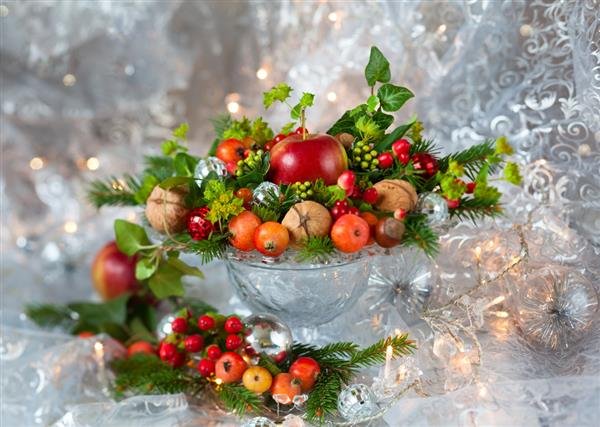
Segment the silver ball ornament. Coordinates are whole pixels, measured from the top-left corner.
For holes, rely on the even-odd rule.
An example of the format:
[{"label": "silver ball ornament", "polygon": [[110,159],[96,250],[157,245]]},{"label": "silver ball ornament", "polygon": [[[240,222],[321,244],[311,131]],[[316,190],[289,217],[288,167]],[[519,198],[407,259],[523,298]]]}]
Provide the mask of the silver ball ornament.
[{"label": "silver ball ornament", "polygon": [[156,329],[156,334],[159,340],[163,340],[167,336],[172,333],[172,329],[171,322],[177,317],[173,314],[166,314],[158,323]]},{"label": "silver ball ornament", "polygon": [[253,204],[258,205],[263,204],[264,201],[273,197],[273,195],[276,197],[280,197],[281,193],[278,185],[271,182],[265,181],[256,187],[253,192]]},{"label": "silver ball ornament", "polygon": [[369,387],[363,384],[352,384],[341,391],[338,397],[338,411],[344,418],[350,421],[357,421],[363,418],[374,415],[378,409],[374,394]]},{"label": "silver ball ornament", "polygon": [[290,354],[293,342],[292,335],[290,328],[276,316],[268,314],[257,314],[247,317],[244,321],[248,331],[245,338],[247,343],[257,355],[263,353],[277,362],[284,360]]},{"label": "silver ball ornament", "polygon": [[449,219],[449,213],[447,203],[443,197],[436,193],[429,192],[427,193],[422,193],[419,197],[417,205],[417,211],[426,215],[428,224],[435,226],[439,226]]},{"label": "silver ball ornament", "polygon": [[224,177],[228,174],[225,163],[216,157],[208,157],[204,159],[200,159],[197,165],[194,172],[194,177],[196,182],[199,187],[206,177],[212,172],[216,174],[218,178]]}]

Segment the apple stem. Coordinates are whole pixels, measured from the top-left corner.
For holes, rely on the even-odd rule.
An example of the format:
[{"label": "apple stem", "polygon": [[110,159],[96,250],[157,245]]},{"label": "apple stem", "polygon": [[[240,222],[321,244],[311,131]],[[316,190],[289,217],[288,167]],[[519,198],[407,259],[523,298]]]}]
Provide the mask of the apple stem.
[{"label": "apple stem", "polygon": [[306,119],[305,114],[305,110],[303,107],[301,110],[301,117],[302,135],[302,139],[305,140],[306,140],[306,134],[305,123]]}]

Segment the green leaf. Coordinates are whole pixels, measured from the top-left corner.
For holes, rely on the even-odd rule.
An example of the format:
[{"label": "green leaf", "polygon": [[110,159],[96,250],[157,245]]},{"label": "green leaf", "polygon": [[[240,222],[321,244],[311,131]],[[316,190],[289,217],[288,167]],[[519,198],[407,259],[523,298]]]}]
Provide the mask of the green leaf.
[{"label": "green leaf", "polygon": [[156,271],[149,280],[149,287],[158,299],[163,299],[172,296],[184,296],[184,288],[181,279],[183,273],[174,267],[165,262],[161,262]]},{"label": "green leaf", "polygon": [[371,95],[367,100],[366,104],[367,106],[367,112],[371,112],[375,111],[380,102],[379,97],[375,95]]},{"label": "green leaf", "polygon": [[354,136],[358,136],[357,132],[354,126],[355,122],[354,118],[351,115],[351,111],[349,110],[344,113],[341,118],[336,121],[333,125],[326,133],[333,136],[337,135],[341,133],[348,133]]},{"label": "green leaf", "polygon": [[406,88],[387,83],[381,86],[378,91],[378,96],[381,106],[384,111],[393,112],[399,110],[406,101],[414,96],[412,92]]},{"label": "green leaf", "polygon": [[280,83],[268,91],[263,93],[263,104],[267,110],[275,101],[284,102],[288,98],[293,90],[290,86],[285,83]]},{"label": "green leaf", "polygon": [[374,149],[380,152],[386,151],[391,147],[392,143],[401,138],[411,127],[415,122],[417,118],[413,115],[406,124],[401,125],[389,134],[385,136],[382,140],[375,145]]},{"label": "green leaf", "polygon": [[364,141],[370,141],[378,138],[384,133],[370,116],[364,115],[359,118],[356,122],[355,126]]},{"label": "green leaf", "polygon": [[186,123],[182,123],[179,127],[175,129],[172,133],[174,137],[184,140],[187,138],[187,133],[189,129],[189,125]]},{"label": "green leaf", "polygon": [[131,332],[131,335],[128,341],[131,342],[142,340],[152,343],[156,341],[156,337],[154,335],[145,325],[143,321],[140,318],[136,317],[129,322],[129,328]]},{"label": "green leaf", "polygon": [[176,141],[171,140],[167,140],[162,143],[161,148],[162,153],[166,156],[169,156],[176,152],[180,146],[179,145]]},{"label": "green leaf", "polygon": [[290,123],[286,123],[281,129],[280,133],[282,134],[286,134],[291,132],[294,128],[296,124],[296,122],[288,122]]},{"label": "green leaf", "polygon": [[25,313],[36,325],[43,327],[55,327],[60,326],[67,327],[72,325],[76,322],[72,315],[73,311],[69,310],[66,306],[45,304],[34,304],[25,306]]},{"label": "green leaf", "polygon": [[125,323],[127,311],[127,303],[130,297],[127,293],[104,303],[96,303],[78,302],[66,305],[69,309],[78,313],[80,319],[84,320],[88,324],[96,326],[112,323],[117,324],[121,324]]},{"label": "green leaf", "polygon": [[174,165],[175,171],[178,176],[187,177],[193,177],[195,168],[199,160],[196,158],[186,153],[178,153],[174,159]]},{"label": "green leaf", "polygon": [[151,244],[144,228],[138,225],[121,219],[117,219],[114,224],[114,226],[116,241],[119,250],[127,255],[131,256],[138,252],[141,249]]},{"label": "green leaf", "polygon": [[299,102],[292,108],[291,113],[291,118],[295,120],[299,119],[302,111],[309,107],[313,105],[315,95],[310,93],[304,92]]},{"label": "green leaf", "polygon": [[169,257],[167,260],[167,264],[176,269],[180,271],[183,275],[194,276],[203,279],[204,275],[201,270],[196,267],[191,266],[182,261],[176,257]]},{"label": "green leaf", "polygon": [[373,114],[372,118],[373,120],[382,131],[384,131],[392,124],[394,120],[393,116],[380,111],[378,111]]},{"label": "green leaf", "polygon": [[134,196],[136,201],[141,204],[145,204],[150,194],[155,186],[159,184],[159,180],[153,175],[146,175],[143,180],[141,186],[135,194]]},{"label": "green leaf", "polygon": [[369,61],[365,69],[365,76],[369,86],[374,86],[376,82],[386,83],[390,81],[391,75],[389,62],[377,47],[373,46],[371,48]]},{"label": "green leaf", "polygon": [[193,179],[193,177],[177,176],[173,176],[175,177],[170,177],[162,181],[159,185],[161,188],[166,189],[170,189],[182,185],[190,183]]},{"label": "green leaf", "polygon": [[156,270],[158,265],[156,261],[149,258],[140,258],[136,264],[135,272],[135,276],[137,280],[143,280],[147,279],[153,275]]}]

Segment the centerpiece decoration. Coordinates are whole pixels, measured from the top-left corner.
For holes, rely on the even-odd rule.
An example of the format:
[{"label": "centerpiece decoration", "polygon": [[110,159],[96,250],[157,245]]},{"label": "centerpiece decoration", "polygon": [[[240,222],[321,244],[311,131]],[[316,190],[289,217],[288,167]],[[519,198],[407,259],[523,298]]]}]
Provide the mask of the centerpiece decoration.
[{"label": "centerpiece decoration", "polygon": [[290,107],[290,120],[276,134],[263,118],[248,119],[223,116],[214,120],[216,137],[207,156],[191,155],[186,141],[188,126],[183,123],[162,146],[162,155],[144,157],[146,167],[141,175],[93,182],[88,196],[95,205],[144,205],[146,222],[155,231],[152,240],[142,226],[118,219],[115,224],[116,242],[119,249],[136,260],[135,276],[159,298],[183,295],[182,275],[199,273],[179,259],[181,252],[198,254],[203,264],[217,257],[227,259],[231,280],[241,296],[252,308],[277,314],[292,324],[316,324],[326,322],[349,308],[365,288],[370,274],[369,256],[382,253],[396,246],[416,246],[432,257],[437,252],[439,226],[450,217],[475,219],[501,214],[499,190],[490,183],[489,176],[503,168],[505,180],[516,183],[520,180],[517,165],[504,159],[513,152],[505,138],[489,140],[459,152],[442,156],[437,146],[423,135],[423,125],[414,117],[396,126],[394,115],[414,95],[409,89],[392,84],[389,63],[380,50],[373,46],[364,76],[372,94],[361,104],[345,112],[325,133],[311,133],[307,121],[307,109],[314,104],[316,95],[304,92],[293,102],[293,89],[283,82],[264,93],[263,102],[267,109],[280,102]]}]

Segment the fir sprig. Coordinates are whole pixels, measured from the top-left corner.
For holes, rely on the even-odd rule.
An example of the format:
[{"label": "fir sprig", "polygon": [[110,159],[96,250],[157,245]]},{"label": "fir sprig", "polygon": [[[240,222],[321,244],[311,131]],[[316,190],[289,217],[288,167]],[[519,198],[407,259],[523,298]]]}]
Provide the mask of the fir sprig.
[{"label": "fir sprig", "polygon": [[435,256],[439,250],[439,237],[435,231],[434,232],[428,224],[426,216],[422,214],[411,214],[406,217],[405,221],[404,245],[413,245],[420,248],[430,257]]},{"label": "fir sprig", "polygon": [[333,414],[337,411],[337,402],[339,394],[344,384],[342,376],[338,371],[331,371],[326,373],[321,373],[314,386],[306,402],[306,411],[307,417],[310,422],[321,424],[325,416]]},{"label": "fir sprig", "polygon": [[334,251],[334,246],[330,236],[310,236],[301,244],[297,257],[298,262],[310,261],[317,262],[326,262],[333,253]]},{"label": "fir sprig", "polygon": [[502,215],[502,209],[495,197],[488,198],[484,197],[476,198],[462,198],[460,204],[457,208],[450,210],[451,217],[455,217],[461,220],[469,219],[473,222],[488,217],[497,217]]},{"label": "fir sprig", "polygon": [[140,183],[139,179],[131,175],[125,175],[122,179],[111,177],[105,180],[97,180],[90,183],[87,194],[88,200],[97,208],[104,206],[135,206],[141,204],[137,201],[135,196],[140,187]]},{"label": "fir sprig", "polygon": [[274,376],[282,372],[281,368],[273,361],[273,359],[263,353],[262,352],[259,356],[259,358],[258,365],[265,368],[266,369]]},{"label": "fir sprig", "polygon": [[227,248],[229,235],[228,233],[220,234],[212,233],[207,239],[201,240],[195,240],[187,233],[181,233],[165,241],[162,246],[167,250],[180,251],[186,253],[191,253],[200,255],[202,264],[206,264],[217,258],[222,258]]},{"label": "fir sprig", "polygon": [[487,140],[484,142],[470,147],[457,153],[446,156],[438,160],[438,164],[440,171],[445,172],[452,160],[464,166],[465,171],[465,175],[474,181],[482,167],[487,164],[489,167],[489,174],[494,173],[498,167],[498,163],[488,162],[489,158],[493,156],[495,152],[495,145],[493,140]]},{"label": "fir sprig", "polygon": [[217,394],[224,405],[229,411],[233,412],[239,416],[243,416],[247,412],[258,412],[262,405],[262,402],[260,396],[253,392],[247,389],[242,384],[220,384],[217,389]]}]

